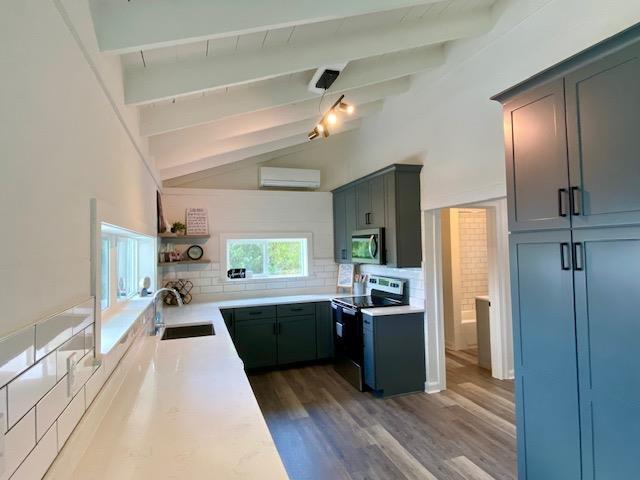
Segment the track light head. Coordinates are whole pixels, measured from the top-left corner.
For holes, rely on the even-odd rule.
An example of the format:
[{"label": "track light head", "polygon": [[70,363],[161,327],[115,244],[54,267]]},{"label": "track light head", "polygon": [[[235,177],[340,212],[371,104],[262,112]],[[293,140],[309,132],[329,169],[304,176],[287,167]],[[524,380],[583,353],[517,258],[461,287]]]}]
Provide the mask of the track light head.
[{"label": "track light head", "polygon": [[310,133],[309,131],[308,138],[310,140],[312,140],[318,137],[319,137],[320,134],[316,128],[314,128]]},{"label": "track light head", "polygon": [[346,113],[350,115],[354,113],[355,109],[354,106],[345,102],[340,102],[338,106],[339,110]]},{"label": "track light head", "polygon": [[326,119],[329,124],[336,124],[337,120],[337,118],[336,114],[332,111],[327,115],[327,119]]}]

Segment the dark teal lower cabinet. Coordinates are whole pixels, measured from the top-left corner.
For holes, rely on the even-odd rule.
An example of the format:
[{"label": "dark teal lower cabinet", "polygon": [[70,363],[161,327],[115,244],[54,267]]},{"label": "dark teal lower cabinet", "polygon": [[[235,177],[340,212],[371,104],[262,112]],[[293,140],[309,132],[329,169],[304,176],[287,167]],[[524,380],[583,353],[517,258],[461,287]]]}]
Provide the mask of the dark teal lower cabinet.
[{"label": "dark teal lower cabinet", "polygon": [[277,351],[278,349],[277,362],[280,365],[284,365],[299,362],[310,361],[316,359],[316,320],[315,315],[302,315],[300,316],[290,316],[278,319]]},{"label": "dark teal lower cabinet", "polygon": [[365,384],[382,396],[388,396],[420,391],[424,391],[426,376],[424,330],[424,313],[412,313],[397,315],[371,316],[363,315]]},{"label": "dark teal lower cabinet", "polygon": [[315,304],[316,330],[317,352],[317,359],[326,359],[334,357],[333,331],[333,324],[331,308],[331,304],[327,302]]},{"label": "dark teal lower cabinet", "polygon": [[277,362],[277,323],[275,318],[269,319],[243,320],[235,320],[235,346],[247,369],[274,366]]},{"label": "dark teal lower cabinet", "polygon": [[237,350],[247,369],[272,367],[329,358],[333,357],[333,335],[330,302],[320,303],[290,304],[222,310],[222,313]]},{"label": "dark teal lower cabinet", "polygon": [[581,480],[581,465],[580,432],[576,348],[571,231],[564,231],[512,234],[510,247],[512,276],[512,292],[516,393],[516,410],[519,480]]},{"label": "dark teal lower cabinet", "polygon": [[233,340],[235,336],[234,331],[234,310],[232,309],[228,309],[226,310],[222,310],[221,313],[224,319],[225,324],[230,335]]},{"label": "dark teal lower cabinet", "polygon": [[625,479],[638,478],[640,474],[640,372],[638,365],[638,341],[640,337],[640,227],[622,227],[590,230],[574,230],[575,249],[580,269],[575,271],[575,290],[579,355],[583,474],[584,480]]}]

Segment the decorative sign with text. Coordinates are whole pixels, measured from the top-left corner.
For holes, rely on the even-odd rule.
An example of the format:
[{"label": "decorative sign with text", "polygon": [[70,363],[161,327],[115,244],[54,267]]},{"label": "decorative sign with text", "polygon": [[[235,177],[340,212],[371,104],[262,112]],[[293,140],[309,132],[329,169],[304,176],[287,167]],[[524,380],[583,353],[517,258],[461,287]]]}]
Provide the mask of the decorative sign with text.
[{"label": "decorative sign with text", "polygon": [[206,209],[202,208],[188,208],[186,211],[186,235],[209,235],[208,222],[208,213]]}]

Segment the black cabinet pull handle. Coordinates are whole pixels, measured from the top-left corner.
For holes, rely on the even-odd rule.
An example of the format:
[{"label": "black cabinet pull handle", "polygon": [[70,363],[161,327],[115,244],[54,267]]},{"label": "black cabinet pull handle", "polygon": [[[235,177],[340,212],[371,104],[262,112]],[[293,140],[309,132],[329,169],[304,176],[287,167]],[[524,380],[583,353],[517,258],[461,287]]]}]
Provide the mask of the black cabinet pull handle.
[{"label": "black cabinet pull handle", "polygon": [[248,315],[258,315],[262,314],[262,311],[252,311],[248,313],[250,314]]},{"label": "black cabinet pull handle", "polygon": [[342,257],[342,259],[346,259],[346,249],[342,249],[341,251]]},{"label": "black cabinet pull handle", "polygon": [[571,270],[571,262],[569,258],[570,254],[570,247],[569,243],[565,242],[564,242],[560,244],[561,262],[561,266],[562,270]]},{"label": "black cabinet pull handle", "polygon": [[584,259],[583,244],[580,242],[573,242],[573,262],[575,271],[584,271]]},{"label": "black cabinet pull handle", "polygon": [[273,323],[273,335],[277,335],[278,331],[277,330],[278,327],[276,323]]},{"label": "black cabinet pull handle", "polygon": [[570,197],[571,203],[571,207],[572,215],[577,216],[581,215],[580,203],[581,197],[581,192],[580,187],[575,186],[570,188],[571,193]]},{"label": "black cabinet pull handle", "polygon": [[559,189],[558,190],[558,200],[559,216],[562,217],[567,217],[567,212],[565,208],[565,204],[564,200],[568,193],[568,190],[565,188],[561,188]]},{"label": "black cabinet pull handle", "polygon": [[278,334],[281,334],[282,332],[282,324],[280,323],[278,323]]}]

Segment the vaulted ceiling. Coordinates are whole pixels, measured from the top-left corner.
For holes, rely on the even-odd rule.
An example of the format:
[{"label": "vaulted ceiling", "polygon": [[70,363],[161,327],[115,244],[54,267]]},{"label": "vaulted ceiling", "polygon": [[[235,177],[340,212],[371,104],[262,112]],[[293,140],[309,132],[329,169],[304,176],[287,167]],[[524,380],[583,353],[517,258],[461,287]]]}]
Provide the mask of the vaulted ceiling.
[{"label": "vaulted ceiling", "polygon": [[[90,0],[98,46],[105,55],[119,55],[122,61],[125,103],[139,108],[140,132],[149,139],[150,152],[163,179],[170,179],[253,158],[272,158],[280,151],[308,143],[307,133],[327,108],[344,92],[346,101],[356,106],[356,113],[342,120],[330,133],[335,134],[360,128],[364,119],[381,111],[385,98],[409,91],[412,75],[443,65],[446,60],[446,45],[451,42],[484,34],[492,28],[494,0],[270,0]],[[308,85],[317,68],[337,64],[347,65],[324,97],[309,91]]]}]

